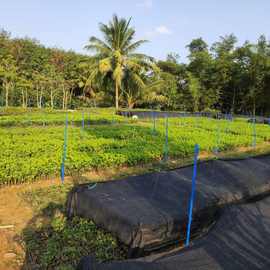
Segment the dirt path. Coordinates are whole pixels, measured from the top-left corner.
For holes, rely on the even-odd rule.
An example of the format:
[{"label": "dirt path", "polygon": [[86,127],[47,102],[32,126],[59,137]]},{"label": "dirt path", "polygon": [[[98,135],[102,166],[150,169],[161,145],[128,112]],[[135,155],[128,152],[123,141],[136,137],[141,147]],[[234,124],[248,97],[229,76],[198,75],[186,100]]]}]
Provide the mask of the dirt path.
[{"label": "dirt path", "polygon": [[23,261],[24,255],[23,247],[19,243],[18,239],[18,235],[30,220],[33,214],[31,208],[25,204],[18,194],[20,193],[19,187],[12,187],[8,188],[0,189],[0,226],[5,226],[10,225],[14,228],[0,229],[0,269],[2,270],[19,269]]},{"label": "dirt path", "polygon": [[[20,240],[20,235],[23,229],[24,229],[35,214],[32,209],[22,198],[21,194],[26,191],[30,191],[37,188],[43,187],[47,187],[51,185],[55,185],[60,182],[53,180],[38,182],[32,184],[28,184],[16,186],[6,187],[0,189],[0,270],[15,270],[20,269],[23,263],[24,259],[24,250],[23,245]],[[6,225],[9,228],[5,228]]]}]

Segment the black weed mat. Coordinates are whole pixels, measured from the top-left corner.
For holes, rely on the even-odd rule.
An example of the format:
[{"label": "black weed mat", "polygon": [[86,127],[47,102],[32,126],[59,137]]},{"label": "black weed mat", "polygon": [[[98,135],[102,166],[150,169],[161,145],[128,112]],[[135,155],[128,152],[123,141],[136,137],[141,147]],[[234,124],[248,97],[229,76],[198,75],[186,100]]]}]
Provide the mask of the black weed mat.
[{"label": "black weed mat", "polygon": [[[130,117],[137,116],[137,117],[142,119],[149,118],[154,118],[152,117],[159,118],[164,118],[168,117],[172,118],[183,117],[195,117],[199,116],[208,117],[213,117],[217,114],[208,113],[208,112],[197,113],[177,112],[173,112],[167,111],[169,112],[163,111],[138,111],[135,110],[131,111],[118,111],[117,114],[126,117]],[[221,114],[220,113],[220,118],[224,118],[226,117]]]},{"label": "black weed mat", "polygon": [[[131,177],[121,180],[99,184],[95,187],[87,185],[79,185],[70,193],[68,201],[68,215],[84,217],[92,220],[99,226],[110,232],[131,249],[128,257],[137,257],[146,255],[153,251],[185,239],[189,198],[191,188],[192,166],[174,170]],[[223,206],[252,198],[270,191],[270,155],[261,157],[227,161],[217,160],[199,163],[198,168],[196,199],[193,214],[192,237],[197,236],[214,221],[217,214]]]},{"label": "black weed mat", "polygon": [[221,216],[211,231],[204,237],[195,241],[191,248],[186,248],[176,254],[162,258],[152,262],[146,262],[142,260],[132,261],[115,262],[104,264],[97,264],[94,259],[90,257],[83,258],[77,270],[172,270],[265,270],[270,270],[270,197],[258,201],[241,205],[236,205],[225,207]]}]

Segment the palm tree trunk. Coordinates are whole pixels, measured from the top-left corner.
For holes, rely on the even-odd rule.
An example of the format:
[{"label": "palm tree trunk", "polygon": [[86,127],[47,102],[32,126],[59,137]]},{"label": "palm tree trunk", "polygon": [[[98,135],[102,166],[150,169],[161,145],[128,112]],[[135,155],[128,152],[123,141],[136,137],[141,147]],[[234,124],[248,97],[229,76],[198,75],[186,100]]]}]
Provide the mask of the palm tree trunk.
[{"label": "palm tree trunk", "polygon": [[115,82],[115,102],[116,112],[119,108],[119,89],[118,84],[119,83]]}]

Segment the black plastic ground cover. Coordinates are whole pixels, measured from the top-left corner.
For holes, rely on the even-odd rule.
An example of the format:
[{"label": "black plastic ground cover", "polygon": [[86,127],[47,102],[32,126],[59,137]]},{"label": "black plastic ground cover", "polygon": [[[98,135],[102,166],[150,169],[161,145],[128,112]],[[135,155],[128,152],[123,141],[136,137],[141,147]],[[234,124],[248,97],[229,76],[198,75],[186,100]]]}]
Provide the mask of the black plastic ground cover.
[{"label": "black plastic ground cover", "polygon": [[160,111],[145,111],[137,110],[139,111],[133,110],[131,111],[118,111],[117,114],[126,117],[131,117],[136,115],[139,118],[154,118],[152,117],[159,118],[163,118],[168,117],[172,118],[179,117],[194,117],[198,116],[207,117],[213,117],[214,114],[206,112],[197,113],[181,112]]},{"label": "black plastic ground cover", "polygon": [[[182,112],[160,111],[151,111],[133,110],[131,111],[118,111],[117,114],[126,117],[130,117],[137,116],[137,117],[142,119],[157,118],[163,118],[170,117],[168,118],[189,117],[205,117],[219,119],[225,119],[229,120],[231,115],[222,113],[200,112],[193,112],[195,113],[187,112]],[[270,122],[270,118],[268,118],[261,116],[256,116],[255,119],[256,119],[256,123],[261,124],[269,124]],[[253,117],[250,115],[233,115],[233,118],[242,118],[247,119],[248,122],[253,122]]]},{"label": "black plastic ground cover", "polygon": [[[73,189],[68,198],[67,208],[69,216],[79,216],[93,220],[99,226],[115,235],[119,240],[130,248],[130,257],[142,256],[152,251],[168,245],[178,240],[184,240],[186,236],[187,215],[193,167],[189,166],[179,169],[131,177],[122,180],[100,183],[94,188],[88,185],[80,185]],[[227,161],[215,160],[199,163],[198,169],[196,199],[194,204],[192,234],[200,234],[204,227],[209,227],[209,221],[213,220],[221,206],[241,201],[270,191],[270,156],[261,156],[261,157]]]},{"label": "black plastic ground cover", "polygon": [[258,201],[241,205],[236,205],[225,207],[221,216],[211,231],[204,237],[193,242],[192,247],[183,249],[175,254],[150,262],[134,260],[119,262],[104,263],[98,264],[93,258],[89,257],[83,258],[77,269],[80,270],[171,270],[264,270],[270,270],[270,197]]}]

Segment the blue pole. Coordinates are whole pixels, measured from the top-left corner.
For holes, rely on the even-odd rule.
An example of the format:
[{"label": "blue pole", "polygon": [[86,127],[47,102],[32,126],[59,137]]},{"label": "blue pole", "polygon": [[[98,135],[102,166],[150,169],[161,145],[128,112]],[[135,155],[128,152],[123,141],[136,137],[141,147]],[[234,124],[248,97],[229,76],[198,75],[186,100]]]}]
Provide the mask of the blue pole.
[{"label": "blue pole", "polygon": [[63,151],[61,167],[61,179],[62,183],[64,183],[65,171],[65,163],[67,151],[67,137],[68,121],[68,115],[66,114],[65,128],[64,131],[64,140]]},{"label": "blue pole", "polygon": [[84,112],[82,112],[82,129],[84,129],[85,125]]},{"label": "blue pole", "polygon": [[197,144],[195,145],[194,156],[194,161],[193,172],[192,183],[192,187],[190,199],[189,206],[188,224],[187,229],[187,236],[185,246],[187,247],[189,246],[190,238],[191,226],[192,222],[192,218],[193,206],[195,197],[196,187],[197,168],[198,157],[199,153],[199,145]]},{"label": "blue pole", "polygon": [[217,122],[218,120],[217,127],[216,133],[217,131],[216,136],[216,146],[214,150],[214,153],[217,154],[218,154],[219,150],[220,140],[220,124],[218,119]]}]

